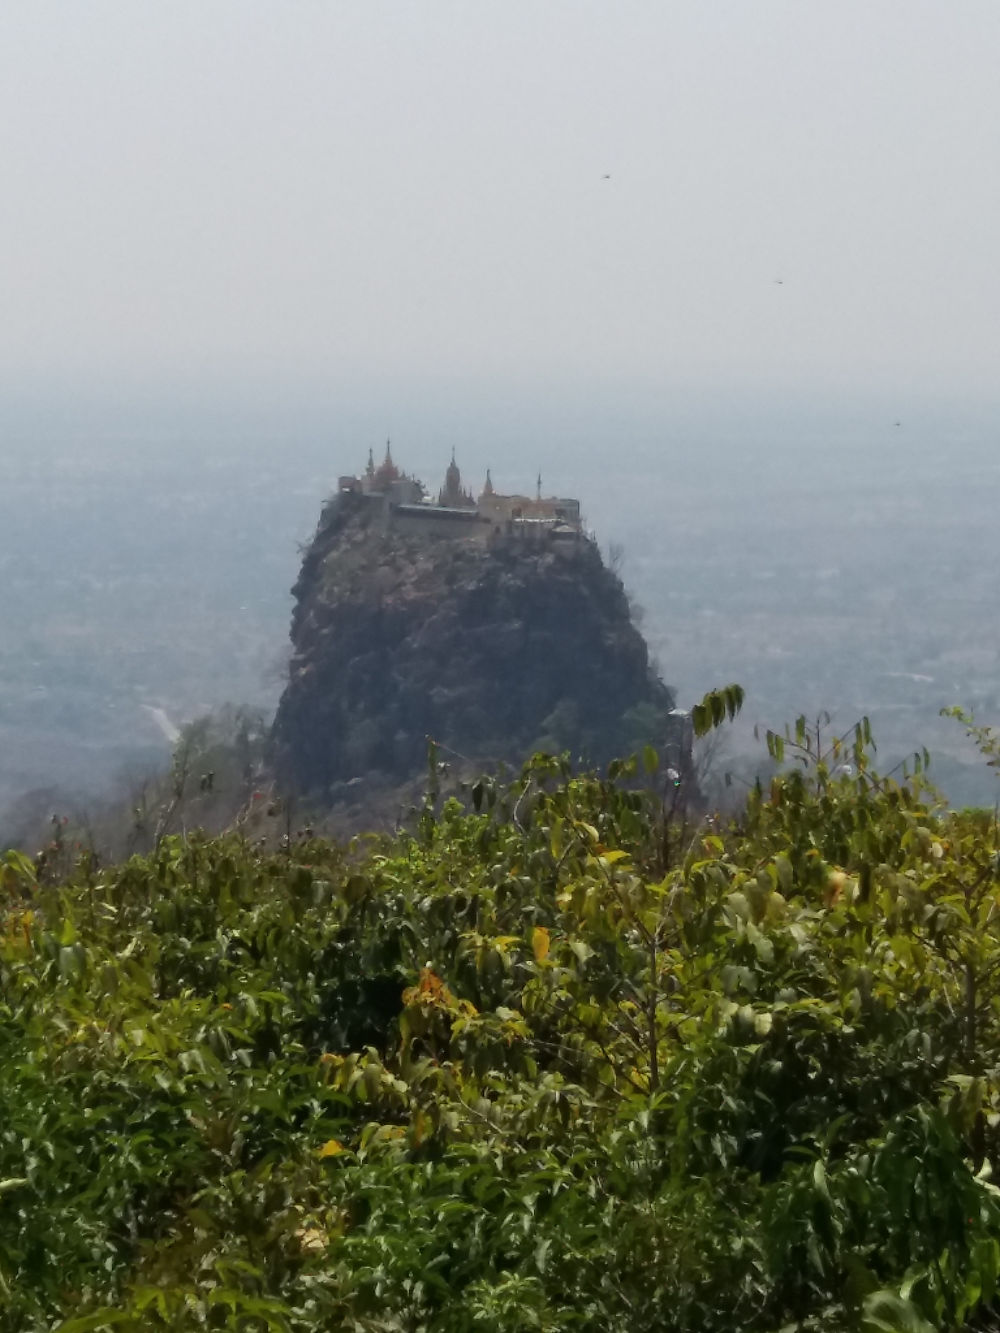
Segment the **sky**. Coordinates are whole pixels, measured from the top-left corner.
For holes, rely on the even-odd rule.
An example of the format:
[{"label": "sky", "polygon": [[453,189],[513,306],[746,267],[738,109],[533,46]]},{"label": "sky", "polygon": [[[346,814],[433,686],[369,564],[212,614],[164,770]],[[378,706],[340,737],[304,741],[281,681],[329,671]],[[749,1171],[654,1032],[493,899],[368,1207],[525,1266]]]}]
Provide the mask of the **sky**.
[{"label": "sky", "polygon": [[116,0],[33,0],[5,7],[0,46],[0,310],[0,390],[8,395],[73,384],[107,397],[143,390],[303,397],[333,389],[391,395],[402,384],[433,384],[438,395],[480,384],[501,396],[550,385],[562,393],[656,391],[993,396],[1000,353],[1000,9],[995,0],[599,0],[355,0],[172,0],[168,5]]}]

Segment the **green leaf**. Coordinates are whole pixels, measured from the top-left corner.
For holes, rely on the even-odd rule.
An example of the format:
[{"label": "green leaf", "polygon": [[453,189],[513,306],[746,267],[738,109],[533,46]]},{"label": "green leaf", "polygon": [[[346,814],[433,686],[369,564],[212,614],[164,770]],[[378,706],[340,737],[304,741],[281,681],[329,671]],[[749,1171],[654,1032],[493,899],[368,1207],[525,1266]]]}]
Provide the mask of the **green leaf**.
[{"label": "green leaf", "polygon": [[107,1308],[85,1315],[75,1317],[56,1326],[55,1333],[98,1333],[102,1330],[116,1324],[124,1323],[132,1318],[129,1312]]},{"label": "green leaf", "polygon": [[735,683],[708,693],[691,711],[693,729],[696,737],[701,737],[724,723],[727,719],[732,720],[741,710],[744,700],[744,690]]},{"label": "green leaf", "polygon": [[830,1194],[824,1165],[821,1160],[817,1160],[814,1164],[813,1173],[813,1182],[817,1193],[828,1202],[830,1201]]},{"label": "green leaf", "polygon": [[925,1321],[915,1306],[892,1291],[881,1290],[867,1295],[863,1303],[862,1326],[866,1333],[935,1333],[934,1327]]},{"label": "green leaf", "polygon": [[778,882],[782,893],[786,895],[792,891],[794,880],[794,874],[791,862],[787,854],[781,853],[776,857],[774,862],[777,873]]}]

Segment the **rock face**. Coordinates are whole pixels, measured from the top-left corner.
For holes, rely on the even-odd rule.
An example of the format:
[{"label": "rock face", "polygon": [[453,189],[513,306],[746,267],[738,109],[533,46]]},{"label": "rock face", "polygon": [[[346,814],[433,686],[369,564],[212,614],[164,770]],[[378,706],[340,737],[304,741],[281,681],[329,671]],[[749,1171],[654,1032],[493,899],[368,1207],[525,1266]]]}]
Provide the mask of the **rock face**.
[{"label": "rock face", "polygon": [[293,591],[292,662],[273,730],[278,772],[299,791],[336,796],[340,785],[362,776],[378,775],[402,781],[425,768],[428,737],[478,764],[500,759],[518,762],[534,749],[564,750],[597,763],[655,737],[674,701],[671,692],[651,671],[645,641],[632,623],[623,585],[603,564],[597,547],[583,536],[500,537],[483,544],[432,532],[399,531],[381,521],[363,498],[344,491],[326,506]]}]

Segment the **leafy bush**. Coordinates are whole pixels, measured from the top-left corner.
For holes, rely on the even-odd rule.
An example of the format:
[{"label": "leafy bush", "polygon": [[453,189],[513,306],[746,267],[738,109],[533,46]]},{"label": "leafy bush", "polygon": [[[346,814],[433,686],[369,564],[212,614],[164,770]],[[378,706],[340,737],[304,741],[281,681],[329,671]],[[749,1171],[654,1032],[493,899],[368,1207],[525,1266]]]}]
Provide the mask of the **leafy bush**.
[{"label": "leafy bush", "polygon": [[[937,811],[919,781],[881,779],[870,769],[866,732],[828,748],[803,727],[770,746],[803,761],[754,791],[732,827],[688,823],[675,798],[636,787],[634,761],[603,780],[539,755],[508,788],[483,779],[463,805],[427,806],[411,834],[344,847],[306,840],[269,855],[238,837],[165,837],[152,855],[99,871],[84,858],[64,884],[45,884],[16,852],[0,861],[0,1330],[174,1329],[307,1330],[891,1330],[993,1326],[1000,1259],[1000,1194],[990,1180],[1000,1161],[1000,847],[992,816]],[[695,720],[707,728],[739,704],[723,692]]]}]

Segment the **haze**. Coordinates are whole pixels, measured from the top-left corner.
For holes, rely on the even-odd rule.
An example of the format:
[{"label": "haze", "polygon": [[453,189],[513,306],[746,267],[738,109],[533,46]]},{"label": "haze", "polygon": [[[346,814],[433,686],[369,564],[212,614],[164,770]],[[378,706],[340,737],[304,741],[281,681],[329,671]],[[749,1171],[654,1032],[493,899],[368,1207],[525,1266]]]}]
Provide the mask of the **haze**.
[{"label": "haze", "polygon": [[[1000,9],[994,1],[803,0],[377,4],[31,0],[6,12],[0,55],[0,487],[0,810],[29,788],[94,789],[124,767],[167,762],[166,730],[226,700],[274,706],[299,553],[334,482],[392,434],[397,459],[436,488],[453,446],[472,487],[491,466],[498,486],[578,494],[603,546],[624,545],[626,582],[647,610],[643,629],[683,704],[732,679],[748,687],[745,721],[773,725],[826,708],[846,727],[868,711],[887,755],[927,742],[946,766],[967,758],[960,730],[937,719],[940,707],[960,702],[989,722],[1000,715],[1000,630],[996,626],[1000,323],[1000,153]],[[962,773],[949,790],[992,801]]]},{"label": "haze", "polygon": [[223,389],[281,398],[363,382],[374,391],[400,382],[546,384],[568,393],[591,383],[688,387],[993,394],[998,350],[1000,195],[995,129],[1000,122],[1000,11],[992,0],[863,2],[597,3],[268,3],[246,0],[137,5],[115,0],[35,0],[8,11],[0,57],[0,134],[6,181],[0,221],[0,365],[8,393],[48,392],[56,381],[112,398],[136,389]]}]

